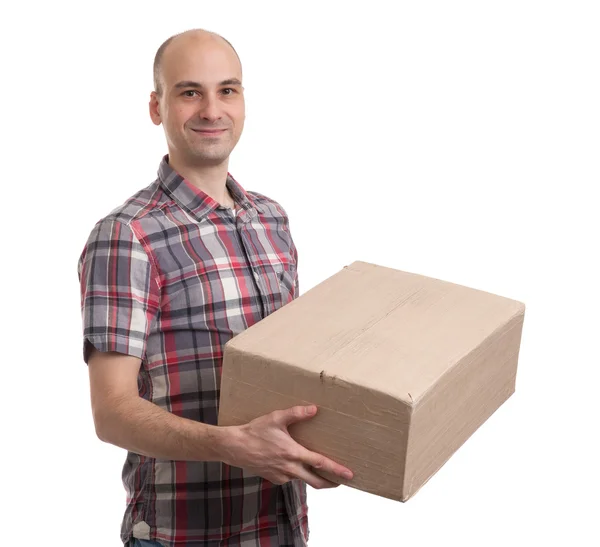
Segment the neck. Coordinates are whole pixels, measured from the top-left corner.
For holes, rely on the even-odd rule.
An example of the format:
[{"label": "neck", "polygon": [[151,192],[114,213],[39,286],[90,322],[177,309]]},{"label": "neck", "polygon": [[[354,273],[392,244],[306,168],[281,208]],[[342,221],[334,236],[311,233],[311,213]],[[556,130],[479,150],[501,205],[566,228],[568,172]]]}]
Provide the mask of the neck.
[{"label": "neck", "polygon": [[206,166],[191,165],[175,155],[172,155],[169,151],[169,165],[180,175],[190,183],[204,192],[219,203],[226,206],[230,206],[233,200],[226,188],[226,182],[228,170],[228,159],[219,164]]}]

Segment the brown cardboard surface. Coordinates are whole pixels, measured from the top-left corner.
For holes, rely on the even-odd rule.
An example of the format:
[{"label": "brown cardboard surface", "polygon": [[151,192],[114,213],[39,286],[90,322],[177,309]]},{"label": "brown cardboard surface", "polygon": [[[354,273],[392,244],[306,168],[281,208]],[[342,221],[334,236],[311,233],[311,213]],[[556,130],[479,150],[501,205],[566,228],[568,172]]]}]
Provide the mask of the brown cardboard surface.
[{"label": "brown cardboard surface", "polygon": [[410,498],[514,391],[525,305],[504,297],[425,276],[358,261],[346,267],[231,340],[226,344],[222,374],[219,425],[240,425],[268,412],[300,404],[317,404],[320,411],[311,421],[290,427],[290,433],[298,442],[351,468],[356,475],[347,485],[403,502]]}]

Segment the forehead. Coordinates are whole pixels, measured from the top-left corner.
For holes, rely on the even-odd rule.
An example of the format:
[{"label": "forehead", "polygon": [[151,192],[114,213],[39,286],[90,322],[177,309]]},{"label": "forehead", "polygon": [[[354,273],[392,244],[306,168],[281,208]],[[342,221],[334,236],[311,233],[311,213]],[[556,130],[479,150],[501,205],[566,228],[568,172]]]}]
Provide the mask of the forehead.
[{"label": "forehead", "polygon": [[177,82],[186,80],[199,82],[205,85],[216,85],[222,81],[233,78],[242,79],[240,63],[235,53],[229,45],[219,38],[207,37],[199,38],[195,37],[187,38],[173,41],[165,52],[161,64],[162,79],[167,88],[174,86]]}]

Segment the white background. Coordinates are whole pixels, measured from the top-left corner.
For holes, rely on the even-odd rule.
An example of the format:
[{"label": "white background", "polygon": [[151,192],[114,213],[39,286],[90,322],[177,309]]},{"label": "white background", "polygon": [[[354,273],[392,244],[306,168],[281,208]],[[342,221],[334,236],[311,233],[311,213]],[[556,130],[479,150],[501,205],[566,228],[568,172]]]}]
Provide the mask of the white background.
[{"label": "white background", "polygon": [[82,358],[76,262],[93,224],[134,192],[152,182],[165,148],[163,129],[152,124],[147,113],[154,50],[170,35],[196,26],[216,31],[232,41],[243,61],[247,108],[246,129],[231,159],[230,171],[246,189],[261,191],[286,207],[300,255],[300,286],[303,293],[354,260],[364,260],[485,290],[524,302],[527,307],[516,392],[415,496],[403,505],[344,487],[325,492],[310,491],[311,547],[394,545],[485,547],[512,545],[599,546],[599,503],[598,397],[600,322],[599,264],[600,18],[598,2],[558,1],[350,2],[214,2],[77,3],[29,2],[3,8],[0,15],[2,119],[2,369],[2,470],[0,534],[2,545],[117,546],[125,495],[120,476],[125,453],[96,439],[90,409],[87,370]]}]

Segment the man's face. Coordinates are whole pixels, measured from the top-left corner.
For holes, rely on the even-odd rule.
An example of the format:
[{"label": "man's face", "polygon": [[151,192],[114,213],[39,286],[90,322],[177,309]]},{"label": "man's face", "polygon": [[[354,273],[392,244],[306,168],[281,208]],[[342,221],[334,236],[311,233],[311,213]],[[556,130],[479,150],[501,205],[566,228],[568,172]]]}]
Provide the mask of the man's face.
[{"label": "man's face", "polygon": [[159,98],[154,91],[151,95],[150,112],[154,124],[163,124],[171,158],[182,161],[189,165],[202,166],[219,165],[227,159],[241,136],[245,117],[245,105],[243,93],[241,67],[236,54],[226,42],[211,36],[185,36],[173,41],[167,48],[162,59],[162,92]]}]

